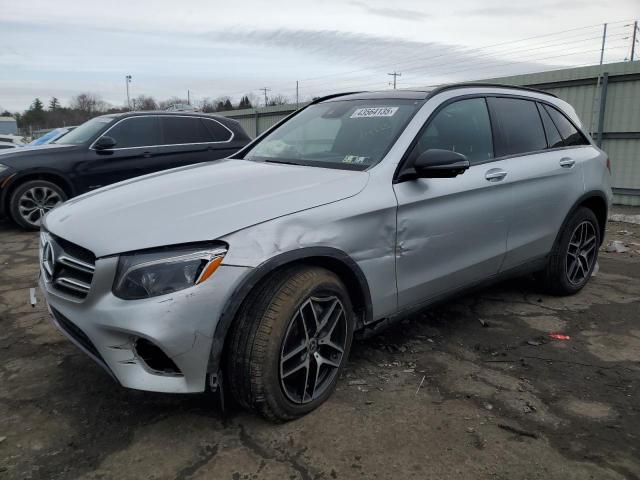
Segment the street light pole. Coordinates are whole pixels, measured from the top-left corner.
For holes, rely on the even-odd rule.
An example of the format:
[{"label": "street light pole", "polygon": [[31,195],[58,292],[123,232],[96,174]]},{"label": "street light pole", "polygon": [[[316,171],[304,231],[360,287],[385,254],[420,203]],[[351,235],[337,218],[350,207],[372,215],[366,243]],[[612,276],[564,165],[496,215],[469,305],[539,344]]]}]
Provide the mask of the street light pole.
[{"label": "street light pole", "polygon": [[132,77],[131,75],[126,75],[125,78],[126,87],[127,105],[127,106],[130,111],[131,107],[130,99],[129,84],[131,83]]}]

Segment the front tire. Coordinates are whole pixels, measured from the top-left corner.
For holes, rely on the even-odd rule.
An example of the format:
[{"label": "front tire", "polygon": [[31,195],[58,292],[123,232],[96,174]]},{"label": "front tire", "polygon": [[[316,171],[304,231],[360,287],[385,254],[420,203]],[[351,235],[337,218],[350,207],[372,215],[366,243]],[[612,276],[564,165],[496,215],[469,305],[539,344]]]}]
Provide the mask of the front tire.
[{"label": "front tire", "polygon": [[340,374],[347,360],[353,336],[354,317],[350,300],[344,285],[334,273],[322,268],[310,266],[295,266],[275,273],[259,286],[242,306],[230,333],[226,358],[228,383],[235,399],[244,407],[255,412],[272,421],[287,421],[303,416],[325,402],[333,392]]},{"label": "front tire", "polygon": [[21,227],[28,230],[38,230],[42,219],[47,212],[67,199],[65,192],[57,185],[51,182],[44,180],[31,180],[17,186],[13,191],[10,197],[9,204],[9,211],[12,219]]},{"label": "front tire", "polygon": [[574,213],[563,229],[552,251],[544,271],[540,272],[538,279],[551,294],[562,296],[575,294],[583,288],[590,278],[597,261],[598,251],[601,241],[598,221],[592,210],[581,206]]}]

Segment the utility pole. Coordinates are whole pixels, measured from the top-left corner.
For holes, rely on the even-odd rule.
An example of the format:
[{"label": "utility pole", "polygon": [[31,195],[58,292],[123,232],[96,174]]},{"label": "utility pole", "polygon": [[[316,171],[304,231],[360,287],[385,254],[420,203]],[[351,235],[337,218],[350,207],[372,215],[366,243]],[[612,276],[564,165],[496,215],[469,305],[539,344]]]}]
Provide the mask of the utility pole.
[{"label": "utility pole", "polygon": [[634,62],[635,48],[637,40],[638,25],[638,21],[636,19],[633,24],[632,44],[630,61]]},{"label": "utility pole", "polygon": [[190,91],[189,89],[187,90],[188,96],[188,105],[191,105],[190,100]]},{"label": "utility pole", "polygon": [[262,87],[264,88],[259,89],[264,92],[264,94],[265,108],[267,105],[267,92],[272,90],[266,87]]},{"label": "utility pole", "polygon": [[296,109],[300,108],[299,107],[299,81],[296,81]]},{"label": "utility pole", "polygon": [[125,80],[126,86],[127,106],[130,111],[131,108],[130,97],[129,86],[130,82],[131,84],[132,76],[130,75],[126,75]]},{"label": "utility pole", "polygon": [[604,23],[603,30],[602,45],[601,50],[600,61],[600,65],[602,65],[604,56],[606,38],[607,30],[607,23]]},{"label": "utility pole", "polygon": [[389,76],[393,76],[393,88],[395,91],[396,87],[396,80],[398,76],[401,76],[401,73],[396,73],[395,71],[392,73],[388,73]]}]

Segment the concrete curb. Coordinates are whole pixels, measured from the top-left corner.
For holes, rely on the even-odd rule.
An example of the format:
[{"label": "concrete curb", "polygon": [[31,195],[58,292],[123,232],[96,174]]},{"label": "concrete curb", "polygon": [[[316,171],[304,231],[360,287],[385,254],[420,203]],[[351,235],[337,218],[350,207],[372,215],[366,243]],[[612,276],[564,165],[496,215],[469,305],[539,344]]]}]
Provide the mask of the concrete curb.
[{"label": "concrete curb", "polygon": [[622,222],[627,223],[636,224],[640,225],[640,214],[629,215],[623,214],[610,214],[608,220],[611,221]]}]

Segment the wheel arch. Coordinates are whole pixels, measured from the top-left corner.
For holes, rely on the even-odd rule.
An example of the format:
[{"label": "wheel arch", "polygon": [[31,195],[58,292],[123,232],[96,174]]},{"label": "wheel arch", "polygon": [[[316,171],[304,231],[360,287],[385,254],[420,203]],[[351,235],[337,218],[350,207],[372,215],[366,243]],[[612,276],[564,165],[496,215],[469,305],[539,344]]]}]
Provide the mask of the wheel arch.
[{"label": "wheel arch", "polygon": [[2,212],[8,215],[10,206],[10,198],[15,189],[26,182],[34,180],[43,180],[52,182],[61,187],[69,199],[75,195],[75,188],[69,179],[59,172],[46,170],[39,170],[35,171],[29,171],[15,175],[1,192],[0,203],[2,207]]},{"label": "wheel arch", "polygon": [[228,300],[223,309],[215,330],[207,370],[208,374],[216,374],[220,368],[221,358],[229,330],[241,306],[247,299],[250,293],[263,281],[277,271],[297,264],[312,265],[328,269],[336,274],[344,284],[352,301],[357,319],[356,330],[373,317],[370,291],[365,275],[354,260],[341,250],[329,247],[309,247],[277,255],[264,262],[254,269],[250,273],[235,290]]},{"label": "wheel arch", "polygon": [[585,207],[593,211],[598,221],[600,237],[600,245],[604,241],[604,237],[607,219],[608,217],[608,203],[606,195],[602,191],[594,190],[585,193],[576,201],[567,214],[556,236],[555,242],[557,242],[561,234],[574,212],[581,207]]}]

